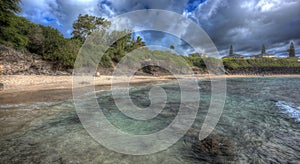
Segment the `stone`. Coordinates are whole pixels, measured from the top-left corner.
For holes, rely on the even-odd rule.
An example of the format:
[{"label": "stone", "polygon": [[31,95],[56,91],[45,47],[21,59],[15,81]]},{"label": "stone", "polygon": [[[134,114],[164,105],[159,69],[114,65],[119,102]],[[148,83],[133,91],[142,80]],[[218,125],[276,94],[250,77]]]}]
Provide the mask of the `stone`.
[{"label": "stone", "polygon": [[4,67],[1,63],[0,65],[0,75],[4,73],[3,72]]},{"label": "stone", "polygon": [[2,83],[0,83],[0,91],[4,90],[4,84]]},{"label": "stone", "polygon": [[[31,74],[32,76],[33,74],[38,75],[42,74],[49,75],[53,75],[55,74],[53,70],[54,70],[55,63],[53,62],[42,60],[42,56],[34,54],[27,54],[20,52],[17,51],[12,48],[8,47],[5,46],[0,44],[0,74],[3,75],[15,75],[20,74],[27,75]],[[71,73],[61,73],[64,75],[68,75]]]},{"label": "stone", "polygon": [[192,145],[192,150],[194,153],[194,158],[198,159],[202,161],[205,161],[209,163],[223,163],[226,161],[233,161],[235,157],[235,146],[232,140],[226,139],[226,138],[216,134],[212,134],[203,140],[194,142]]},{"label": "stone", "polygon": [[100,77],[100,72],[96,72],[95,75],[95,77]]}]

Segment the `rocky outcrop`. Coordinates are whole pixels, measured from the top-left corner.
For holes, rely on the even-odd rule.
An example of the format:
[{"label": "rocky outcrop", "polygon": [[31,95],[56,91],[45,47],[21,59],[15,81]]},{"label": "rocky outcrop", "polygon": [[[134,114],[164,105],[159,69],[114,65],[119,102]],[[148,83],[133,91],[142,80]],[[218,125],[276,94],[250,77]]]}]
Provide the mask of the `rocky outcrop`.
[{"label": "rocky outcrop", "polygon": [[11,48],[1,45],[0,46],[0,74],[5,75],[20,75],[18,74],[28,75],[32,74],[37,75],[63,75],[70,74],[69,72],[57,71],[54,69],[55,64],[52,62],[47,61],[43,60],[42,59],[40,55],[32,54],[27,54],[20,52],[17,51]]},{"label": "rocky outcrop", "polygon": [[208,74],[209,73],[207,69],[200,68],[193,66],[192,69],[195,74]]}]

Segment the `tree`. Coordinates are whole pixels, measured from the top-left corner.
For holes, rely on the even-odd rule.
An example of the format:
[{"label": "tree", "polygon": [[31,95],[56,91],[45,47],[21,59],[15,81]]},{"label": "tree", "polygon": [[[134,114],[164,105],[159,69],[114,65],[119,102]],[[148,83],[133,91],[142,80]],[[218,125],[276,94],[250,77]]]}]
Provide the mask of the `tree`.
[{"label": "tree", "polygon": [[41,26],[41,27],[43,31],[44,40],[42,45],[43,47],[43,51],[41,55],[42,55],[44,59],[54,61],[56,60],[54,56],[52,56],[55,51],[63,45],[64,45],[65,39],[61,33],[58,30],[51,27],[47,27]]},{"label": "tree", "polygon": [[58,70],[62,68],[73,68],[74,66],[75,61],[81,45],[79,40],[71,39],[65,39],[62,42],[61,46],[58,47],[51,56],[52,60],[53,58],[55,63],[56,61],[56,66]]},{"label": "tree", "polygon": [[[114,62],[118,63],[126,54],[126,52],[129,52],[133,50],[134,48],[132,44],[128,44],[130,43],[131,35],[132,34],[128,33],[121,38],[111,45],[111,46],[108,50],[108,54]],[[126,33],[126,31],[120,32],[115,31],[117,32],[114,33]],[[122,34],[120,34],[118,35],[122,36]]]},{"label": "tree", "polygon": [[[145,46],[145,42],[143,42],[141,37],[139,35],[136,40],[132,37],[132,33],[129,31],[123,30],[125,31],[113,31],[109,36],[111,41],[115,41],[106,52],[108,56],[110,56],[112,60],[113,61],[117,63],[126,55],[126,53],[130,52],[138,48]],[[114,40],[119,39],[116,41]]]},{"label": "tree", "polygon": [[32,23],[26,19],[25,18],[14,15],[11,15],[9,19],[9,25],[6,26],[2,25],[0,26],[1,30],[0,31],[0,39],[2,44],[13,47],[19,50],[22,49],[24,49],[28,44],[29,40],[28,36],[30,29],[34,28],[33,27],[33,23]]},{"label": "tree", "polygon": [[266,54],[266,49],[264,44],[263,43],[261,52],[262,56],[264,54]]},{"label": "tree", "polygon": [[175,49],[174,45],[170,45],[170,49],[174,50]]},{"label": "tree", "polygon": [[80,14],[73,24],[73,30],[72,34],[74,39],[77,39],[81,41],[81,43],[84,43],[85,40],[87,36],[88,36],[96,30],[102,30],[109,26],[110,24],[111,23],[104,18],[101,18],[93,16],[87,15],[89,14],[83,15]]},{"label": "tree", "polygon": [[21,11],[20,7],[18,6],[21,0],[1,0],[0,3],[0,22],[1,26],[6,26],[10,23],[9,22],[12,15],[13,17],[14,13],[17,13]]},{"label": "tree", "polygon": [[233,56],[234,54],[232,45],[230,45],[229,56]]},{"label": "tree", "polygon": [[293,42],[291,42],[290,45],[289,50],[288,48],[289,57],[295,57],[295,50]]},{"label": "tree", "polygon": [[39,25],[35,25],[34,27],[30,29],[29,34],[29,45],[28,43],[27,48],[30,52],[35,53],[41,55],[43,55],[44,51],[45,45],[43,44],[45,40],[45,38],[43,34],[43,30]]},{"label": "tree", "polygon": [[[136,41],[133,36],[132,38],[129,45],[126,46],[126,51],[129,52],[135,50],[137,48],[139,48],[145,46],[145,42],[143,42],[141,37],[139,35],[136,39]],[[128,32],[130,35],[126,36],[129,38],[131,38],[130,34],[131,36],[131,32],[129,30]]]},{"label": "tree", "polygon": [[203,60],[198,53],[194,53],[192,54],[191,54],[186,58],[193,64],[191,65],[196,66],[200,68],[205,68],[206,66]]},{"label": "tree", "polygon": [[[55,63],[55,65],[56,69],[59,70],[62,68],[73,68],[78,53],[81,46],[81,44],[79,40],[71,39],[64,39],[66,38],[59,40],[54,41],[56,42],[50,43],[53,45],[48,48],[47,53],[42,57],[47,60]],[[59,43],[59,45],[57,45],[55,44]]]},{"label": "tree", "polygon": [[[140,47],[145,46],[145,42],[143,42],[141,37],[139,36],[138,36],[135,42],[135,47]],[[133,38],[133,40],[134,40],[134,39]]]}]

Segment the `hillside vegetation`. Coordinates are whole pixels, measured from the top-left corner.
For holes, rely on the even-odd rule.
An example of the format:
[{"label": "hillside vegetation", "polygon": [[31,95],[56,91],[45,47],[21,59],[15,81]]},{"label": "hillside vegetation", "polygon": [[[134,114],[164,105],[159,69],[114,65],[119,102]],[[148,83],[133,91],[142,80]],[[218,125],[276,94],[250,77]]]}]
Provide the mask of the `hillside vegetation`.
[{"label": "hillside vegetation", "polygon": [[[110,69],[114,68],[122,59],[126,54],[131,53],[130,57],[126,58],[128,67],[142,67],[148,64],[140,61],[150,61],[159,63],[164,60],[169,60],[169,66],[164,66],[168,69],[174,69],[173,72],[183,72],[187,70],[179,70],[186,68],[186,62],[190,67],[197,68],[203,72],[207,72],[206,67],[207,62],[218,66],[222,61],[227,73],[299,73],[300,65],[295,58],[283,59],[270,59],[266,58],[252,59],[223,59],[207,58],[203,59],[199,56],[195,54],[187,56],[183,56],[175,54],[170,51],[151,50],[147,48],[140,48],[145,46],[145,43],[140,36],[134,38],[130,31],[114,31],[106,35],[111,39],[115,38],[118,36],[123,36],[106,49],[100,62],[94,60],[94,56],[90,55],[98,52],[99,44],[95,43],[91,43],[88,45],[83,45],[89,35],[96,31],[102,33],[106,33],[107,28],[111,26],[111,22],[103,18],[87,15],[79,15],[73,24],[72,38],[66,38],[56,29],[33,23],[23,17],[18,16],[15,14],[21,11],[18,5],[21,0],[9,0],[5,1],[0,1],[0,44],[13,48],[29,56],[33,56],[55,64],[55,70],[65,70],[73,68],[77,56],[79,51],[82,46],[90,46],[82,51],[86,57],[79,59],[81,65],[88,66],[97,66],[99,70]],[[151,73],[148,66],[146,72]],[[172,44],[170,50],[175,48]]]},{"label": "hillside vegetation", "polygon": [[239,59],[229,58],[219,59],[209,58],[204,60],[198,56],[194,55],[191,55],[187,57],[184,57],[190,62],[192,66],[195,66],[202,69],[206,69],[206,65],[204,61],[207,60],[215,61],[220,60],[223,64],[227,74],[299,74],[300,72],[300,63],[299,63],[297,58],[281,58],[275,59],[271,58],[267,58],[245,59]]}]

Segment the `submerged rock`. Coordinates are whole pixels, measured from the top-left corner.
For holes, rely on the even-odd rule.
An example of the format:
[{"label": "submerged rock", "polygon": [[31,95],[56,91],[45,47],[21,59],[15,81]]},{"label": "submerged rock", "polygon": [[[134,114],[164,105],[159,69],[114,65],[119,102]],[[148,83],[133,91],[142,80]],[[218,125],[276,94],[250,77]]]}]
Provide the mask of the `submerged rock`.
[{"label": "submerged rock", "polygon": [[192,145],[193,158],[194,158],[211,163],[229,163],[229,161],[234,161],[235,147],[233,142],[225,138],[215,134],[212,134],[203,140],[194,142]]}]

